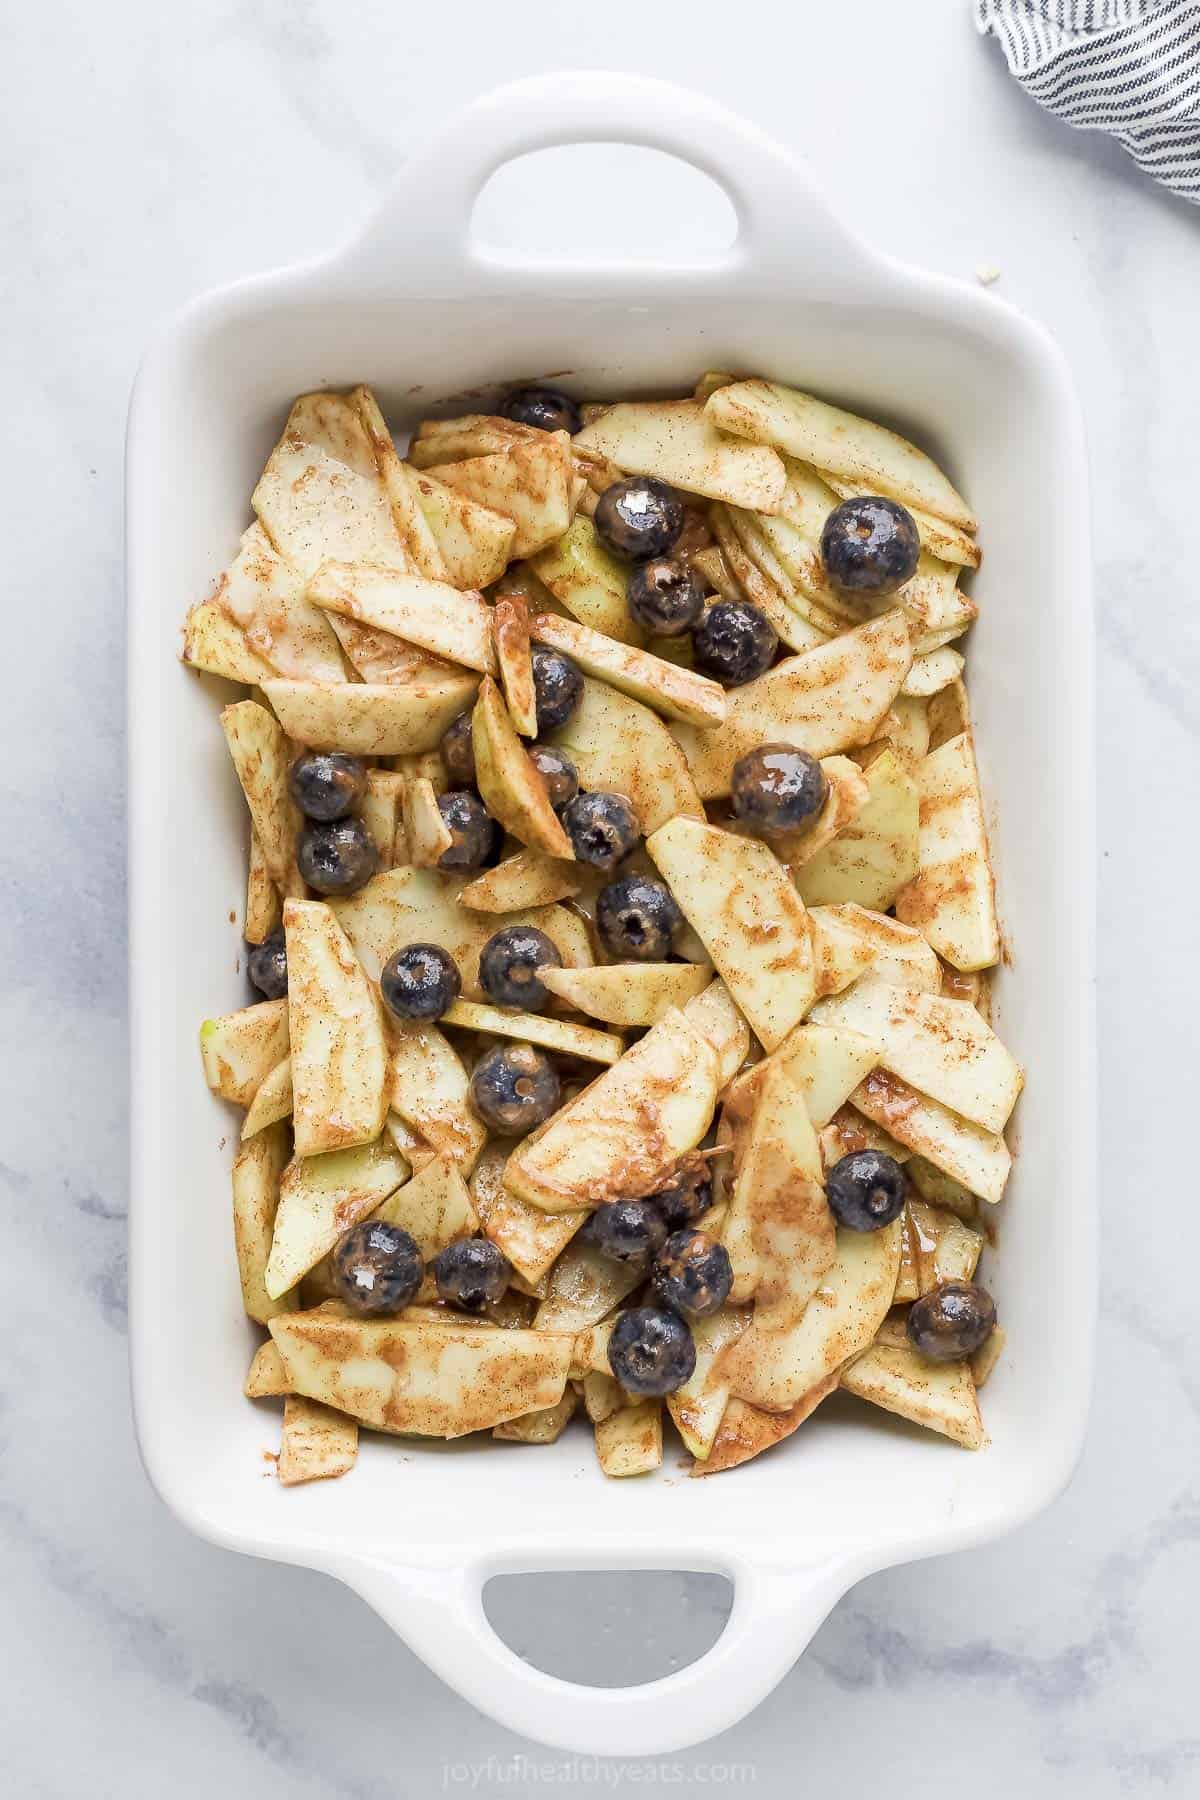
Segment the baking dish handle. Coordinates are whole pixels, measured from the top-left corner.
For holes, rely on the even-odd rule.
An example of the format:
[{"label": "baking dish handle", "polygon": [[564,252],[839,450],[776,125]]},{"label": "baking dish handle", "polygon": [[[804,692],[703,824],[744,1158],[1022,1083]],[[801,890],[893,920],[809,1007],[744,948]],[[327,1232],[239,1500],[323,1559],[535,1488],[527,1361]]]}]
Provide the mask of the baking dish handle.
[{"label": "baking dish handle", "polygon": [[[513,1572],[503,1566],[424,1570],[353,1558],[334,1571],[358,1592],[447,1684],[505,1728],[547,1745],[581,1754],[634,1757],[669,1754],[737,1724],[778,1684],[846,1588],[850,1578],[844,1562],[801,1571],[745,1565],[718,1569],[734,1583],[734,1605],[719,1640],[695,1662],[665,1677],[633,1687],[601,1688],[565,1681],[524,1662],[495,1632],[483,1610],[483,1587],[490,1575]],[[617,1553],[600,1566],[625,1568],[632,1565]]]},{"label": "baking dish handle", "polygon": [[697,257],[638,266],[638,276],[652,282],[657,269],[677,279],[682,270],[722,285],[732,278],[756,277],[758,289],[795,284],[801,274],[807,294],[841,293],[847,279],[880,262],[827,205],[805,165],[763,133],[706,97],[658,80],[611,72],[579,71],[538,75],[491,91],[450,116],[402,166],[387,197],[340,259],[360,283],[381,293],[404,294],[410,281],[428,293],[431,282],[470,279],[476,292],[489,273],[499,280],[537,265],[540,285],[576,283],[581,273],[602,284],[606,276],[628,282],[630,265],[622,258],[556,265],[480,248],[471,237],[472,212],[484,184],[503,164],[530,152],[567,144],[618,143],[662,151],[704,172],[727,193],[738,219],[738,235],[729,247]]}]

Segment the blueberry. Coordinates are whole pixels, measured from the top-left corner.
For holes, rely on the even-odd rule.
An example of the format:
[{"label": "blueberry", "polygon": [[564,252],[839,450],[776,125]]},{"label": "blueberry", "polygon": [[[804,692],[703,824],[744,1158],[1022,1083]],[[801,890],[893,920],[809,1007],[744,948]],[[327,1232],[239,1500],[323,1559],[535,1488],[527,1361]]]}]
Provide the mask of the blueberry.
[{"label": "blueberry", "polygon": [[674,637],[689,631],[700,618],[704,603],[703,591],[697,578],[686,564],[671,559],[657,558],[637,565],[631,572],[627,586],[627,603],[632,616],[651,635]]},{"label": "blueberry", "polygon": [[713,1190],[711,1178],[704,1163],[697,1161],[680,1170],[670,1185],[652,1194],[649,1198],[661,1213],[671,1232],[692,1224],[713,1205]]},{"label": "blueberry", "polygon": [[292,763],[288,776],[289,791],[295,804],[308,819],[320,822],[332,822],[346,817],[366,792],[367,776],[365,765],[359,758],[345,753],[306,751]]},{"label": "blueberry", "polygon": [[578,707],[583,694],[583,677],[576,663],[565,654],[536,644],[530,652],[535,693],[536,720],[539,733],[557,729],[566,723]]},{"label": "blueberry", "polygon": [[732,1284],[732,1269],[729,1256],[723,1245],[701,1231],[686,1227],[671,1234],[657,1258],[651,1273],[651,1288],[662,1305],[690,1317],[703,1317],[717,1311],[728,1297]]},{"label": "blueberry", "polygon": [[640,832],[636,814],[625,796],[613,793],[590,792],[578,794],[563,810],[562,818],[577,859],[604,870],[611,869],[635,848]]},{"label": "blueberry", "polygon": [[471,711],[459,715],[449,726],[441,739],[440,752],[447,775],[452,783],[461,787],[471,787],[475,780],[475,765],[473,744]]},{"label": "blueberry", "polygon": [[693,632],[694,661],[698,670],[728,686],[739,686],[759,676],[772,665],[778,642],[777,635],[766,616],[758,607],[744,601],[717,601],[704,614]]},{"label": "blueberry", "polygon": [[579,779],[575,765],[564,753],[549,745],[533,744],[528,751],[529,757],[543,778],[551,806],[557,811],[573,799],[579,789]]},{"label": "blueberry", "polygon": [[665,1221],[656,1207],[649,1200],[620,1200],[602,1204],[593,1212],[584,1229],[588,1240],[607,1257],[642,1267],[647,1266],[666,1241],[667,1233]]},{"label": "blueberry", "polygon": [[641,1396],[660,1396],[674,1392],[686,1383],[694,1371],[696,1360],[695,1346],[689,1326],[673,1311],[647,1306],[625,1311],[617,1321],[609,1338],[608,1359],[613,1376],[627,1392]]},{"label": "blueberry", "polygon": [[288,990],[286,944],[284,931],[279,929],[268,936],[262,943],[251,948],[247,960],[247,973],[252,984],[269,1000],[283,998]]},{"label": "blueberry", "polygon": [[415,1297],[424,1276],[424,1264],[417,1243],[407,1231],[385,1222],[368,1220],[351,1227],[336,1244],[331,1261],[333,1284],[337,1294],[355,1313],[368,1316],[398,1313]]},{"label": "blueberry", "polygon": [[441,1017],[461,993],[461,977],[455,962],[443,947],[434,943],[415,942],[397,950],[385,964],[380,977],[381,995],[389,1011],[399,1020],[432,1020]]},{"label": "blueberry", "polygon": [[996,1324],[996,1305],[987,1290],[974,1282],[944,1281],[915,1301],[909,1309],[906,1326],[909,1341],[919,1354],[931,1360],[952,1361],[973,1355],[989,1337]]},{"label": "blueberry", "polygon": [[602,888],[597,896],[595,918],[597,932],[605,948],[617,958],[639,961],[664,961],[670,955],[674,939],[684,924],[682,912],[667,886],[662,882],[639,873],[621,877]]},{"label": "blueberry", "polygon": [[509,1260],[498,1247],[484,1236],[458,1240],[443,1248],[435,1257],[432,1267],[439,1295],[446,1302],[464,1311],[478,1313],[488,1304],[501,1300],[508,1287],[513,1272]]},{"label": "blueberry", "polygon": [[561,967],[562,959],[556,947],[545,933],[533,927],[512,926],[495,933],[485,944],[479,960],[479,980],[487,997],[497,1005],[523,1008],[528,1011],[539,1011],[547,1004],[550,994],[538,977],[538,967]]},{"label": "blueberry", "polygon": [[363,887],[376,872],[379,860],[377,848],[360,818],[352,817],[327,823],[310,822],[301,833],[297,851],[297,864],[303,879],[321,895],[347,896]]},{"label": "blueberry", "polygon": [[547,431],[564,430],[573,435],[581,429],[582,420],[578,404],[574,399],[558,390],[543,386],[531,385],[512,390],[502,403],[501,414],[510,420]]},{"label": "blueberry", "polygon": [[919,535],[912,515],[900,504],[884,497],[862,496],[843,501],[830,512],[823,526],[820,543],[821,556],[829,579],[842,593],[872,597],[891,595],[911,578],[917,567],[920,551]]},{"label": "blueberry", "polygon": [[905,1198],[905,1177],[899,1164],[885,1153],[870,1149],[849,1153],[827,1170],[826,1191],[829,1204],[839,1225],[855,1231],[873,1231],[891,1223],[901,1212]]},{"label": "blueberry", "polygon": [[814,821],[824,805],[828,792],[828,780],[817,758],[805,751],[786,744],[767,743],[740,757],[733,767],[731,794],[733,812],[747,827],[763,837],[798,829]]},{"label": "blueberry", "polygon": [[633,476],[612,484],[601,495],[593,515],[594,528],[603,545],[613,553],[638,561],[666,556],[680,537],[684,524],[684,506],[677,494],[665,483],[653,477]]},{"label": "blueberry", "polygon": [[494,1046],[480,1058],[471,1076],[470,1093],[475,1109],[485,1124],[498,1135],[512,1137],[522,1136],[547,1119],[558,1107],[561,1092],[559,1078],[548,1056],[540,1049],[523,1042]]},{"label": "blueberry", "polygon": [[477,796],[465,790],[455,790],[438,796],[438,805],[442,820],[451,833],[452,845],[440,856],[438,867],[448,870],[475,870],[481,868],[493,854],[499,842],[499,829]]}]

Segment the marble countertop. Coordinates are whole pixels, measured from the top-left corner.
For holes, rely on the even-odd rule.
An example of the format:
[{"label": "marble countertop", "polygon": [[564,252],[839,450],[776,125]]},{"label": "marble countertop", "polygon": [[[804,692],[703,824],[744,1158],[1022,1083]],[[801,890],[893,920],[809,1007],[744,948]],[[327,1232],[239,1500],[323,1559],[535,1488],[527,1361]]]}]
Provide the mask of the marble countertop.
[{"label": "marble countertop", "polygon": [[[974,37],[967,0],[782,8],[770,0],[609,0],[605,7],[333,5],[333,0],[114,0],[104,8],[71,0],[10,15],[0,79],[0,198],[5,220],[0,361],[9,420],[0,443],[12,682],[5,780],[10,848],[32,847],[0,874],[10,962],[4,985],[7,1347],[0,1377],[0,1643],[8,1720],[0,1738],[0,1787],[19,1797],[405,1796],[464,1786],[501,1794],[691,1776],[769,1794],[919,1789],[927,1800],[1020,1793],[1024,1799],[1194,1793],[1200,1783],[1192,1590],[1200,1573],[1200,1394],[1177,1137],[1194,1049],[1196,846],[1190,828],[1200,764],[1200,647],[1193,548],[1200,403],[1200,214],[1140,178],[1116,148],[1048,121],[1007,79],[996,47]],[[126,1362],[121,437],[129,384],[151,325],[198,289],[321,249],[346,231],[430,124],[460,98],[517,75],[565,65],[627,66],[706,89],[802,150],[885,248],[967,279],[992,264],[1002,292],[1059,334],[1084,394],[1094,466],[1099,622],[1102,1201],[1107,1239],[1097,1388],[1090,1441],[1075,1484],[1044,1517],[994,1548],[876,1576],[849,1595],[772,1698],[744,1725],[666,1768],[537,1773],[544,1754],[497,1729],[444,1689],[351,1594],[320,1576],[234,1558],[195,1541],[167,1514],[142,1477],[128,1415]],[[721,1599],[702,1578],[665,1576],[640,1589],[638,1637],[663,1665],[716,1633]],[[600,1676],[618,1666],[635,1595],[617,1577],[569,1671]],[[490,207],[498,230],[551,216],[585,237],[590,218],[553,174],[539,199],[519,180]],[[566,1659],[560,1594],[532,1588],[505,1602],[514,1640]]]}]

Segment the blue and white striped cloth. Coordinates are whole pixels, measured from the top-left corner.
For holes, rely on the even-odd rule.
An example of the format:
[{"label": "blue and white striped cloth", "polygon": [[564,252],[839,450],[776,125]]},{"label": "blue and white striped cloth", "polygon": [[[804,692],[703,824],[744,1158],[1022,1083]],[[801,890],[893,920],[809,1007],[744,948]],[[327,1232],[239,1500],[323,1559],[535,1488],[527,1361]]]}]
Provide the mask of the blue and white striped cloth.
[{"label": "blue and white striped cloth", "polygon": [[976,28],[999,39],[1011,72],[1033,98],[1073,127],[1107,131],[1118,139],[1146,172],[1195,204],[1200,204],[1200,0],[976,0]]}]

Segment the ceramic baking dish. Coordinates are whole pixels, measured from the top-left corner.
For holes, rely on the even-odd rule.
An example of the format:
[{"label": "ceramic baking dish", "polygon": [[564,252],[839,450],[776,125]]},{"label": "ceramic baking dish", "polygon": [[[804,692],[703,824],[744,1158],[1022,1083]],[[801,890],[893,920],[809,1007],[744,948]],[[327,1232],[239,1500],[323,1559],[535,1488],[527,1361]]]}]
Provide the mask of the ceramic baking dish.
[{"label": "ceramic baking dish", "polygon": [[[132,403],[128,447],[132,1081],[132,1356],[138,1430],[150,1478],[178,1517],[213,1543],[330,1572],[354,1586],[457,1691],[516,1732],[579,1752],[662,1753],[708,1737],[743,1717],[780,1679],[839,1597],[869,1571],[982,1542],[1030,1517],[1061,1489],[1077,1457],[1087,1411],[1094,1297],[1092,671],[1085,463],[1077,411],[1062,358],[1042,331],[987,293],[884,260],[847,229],[801,165],[746,124],[690,93],[626,76],[558,74],[501,90],[466,108],[402,169],[387,199],[358,237],[326,260],[241,282],[190,305],[147,353]],[[246,821],[215,718],[217,692],[177,665],[179,619],[235,549],[255,479],[296,392],[369,380],[397,429],[408,429],[431,401],[515,378],[570,370],[569,386],[587,398],[683,390],[708,366],[767,373],[892,422],[931,448],[978,509],[985,547],[969,672],[1007,936],[1016,959],[998,978],[1003,1034],[1030,1072],[1018,1115],[1019,1157],[1002,1219],[1003,1254],[987,1265],[1010,1344],[985,1396],[991,1447],[975,1456],[848,1400],[832,1402],[780,1449],[719,1479],[606,1481],[583,1434],[569,1431],[552,1449],[470,1442],[424,1447],[368,1437],[351,1478],[285,1492],[263,1474],[277,1425],[240,1395],[254,1334],[240,1312],[227,1197],[234,1119],[204,1090],[195,1041],[202,1016],[246,1003],[239,961]],[[671,153],[711,175],[732,199],[740,230],[728,251],[659,266],[507,259],[474,247],[468,222],[484,180],[514,155],[565,142],[633,143]],[[644,1567],[723,1571],[736,1586],[731,1618],[715,1647],[686,1669],[632,1690],[577,1687],[527,1666],[490,1630],[480,1598],[494,1572]]]}]

